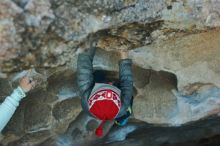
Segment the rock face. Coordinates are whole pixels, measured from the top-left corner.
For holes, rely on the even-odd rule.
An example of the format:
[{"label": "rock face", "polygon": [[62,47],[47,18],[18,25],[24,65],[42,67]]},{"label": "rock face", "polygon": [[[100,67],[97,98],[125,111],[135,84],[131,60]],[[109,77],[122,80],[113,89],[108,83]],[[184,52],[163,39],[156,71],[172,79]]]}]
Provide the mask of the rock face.
[{"label": "rock face", "polygon": [[[73,0],[0,0],[0,102],[4,100],[13,90],[17,85],[17,81],[26,73],[25,69],[33,68],[31,76],[37,81],[37,88],[33,91],[23,100],[10,122],[4,130],[0,139],[0,145],[67,145],[76,144],[88,145],[93,143],[117,145],[117,141],[125,141],[119,144],[142,144],[137,142],[140,137],[131,134],[131,138],[137,138],[132,142],[129,138],[126,142],[126,135],[139,129],[142,137],[148,135],[145,129],[141,132],[142,125],[146,126],[144,122],[155,124],[172,125],[179,125],[198,120],[219,113],[220,95],[220,43],[220,4],[218,0],[208,0],[204,1],[196,0],[127,0],[99,1],[91,0],[87,1]],[[85,115],[81,110],[79,92],[76,83],[76,70],[77,56],[87,48],[95,44],[98,48],[94,61],[94,68],[104,73],[109,80],[118,79],[118,72],[119,50],[129,50],[129,56],[133,61],[134,85],[134,95],[133,118],[138,119],[138,124],[130,125],[120,128],[115,127],[108,134],[106,139],[97,139],[94,135],[94,130],[100,121]],[[158,144],[171,145],[176,131],[171,131],[171,136],[164,141],[163,132],[159,139],[164,142]],[[114,136],[116,129],[123,129],[118,138]],[[187,142],[193,139],[179,139],[173,143]],[[105,132],[112,127],[113,123],[111,122],[106,125]],[[201,134],[196,137],[197,141],[205,136]],[[216,131],[208,136],[220,135]],[[187,131],[187,127],[182,129]]]},{"label": "rock face", "polygon": [[[213,110],[217,112],[219,107],[219,86],[220,80],[218,64],[220,63],[219,56],[220,52],[219,45],[220,47],[219,40],[220,36],[215,33],[220,30],[216,29],[206,32],[182,37],[179,39],[171,39],[166,41],[153,43],[153,44],[130,51],[130,55],[134,62],[137,65],[147,69],[151,68],[158,71],[166,71],[175,74],[177,81],[178,94],[175,93],[175,86],[167,89],[165,88],[170,86],[167,82],[163,88],[163,83],[159,83],[156,87],[153,85],[157,83],[156,79],[148,84],[141,95],[136,99],[140,99],[139,103],[135,102],[137,109],[134,111],[139,118],[150,123],[153,119],[155,123],[157,120],[153,118],[155,113],[159,110],[164,111],[165,105],[159,105],[157,104],[168,103],[170,110],[166,109],[167,119],[165,123],[174,124],[181,124],[193,120],[197,120],[208,115],[213,112]],[[137,115],[144,109],[147,111],[155,111],[148,113]],[[159,123],[163,123],[163,119],[159,119]],[[164,81],[159,77],[158,77],[160,82]],[[159,91],[161,87],[163,91]],[[146,120],[147,116],[150,119]],[[211,39],[210,42],[206,40]],[[162,118],[164,116],[158,116]]]},{"label": "rock face", "polygon": [[[88,41],[87,38],[91,34],[101,31],[102,37],[98,37],[103,41],[98,43],[104,48],[109,46],[107,42],[111,41],[111,49],[118,48],[133,49],[134,47],[141,46],[148,44],[158,38],[162,39],[170,32],[203,30],[207,27],[215,27],[220,25],[219,18],[219,9],[220,5],[218,1],[212,0],[203,2],[195,0],[183,1],[177,1],[167,0],[163,1],[155,0],[134,0],[124,1],[120,0],[108,1],[92,1],[86,2],[62,0],[61,1],[53,0],[42,0],[38,1],[32,0],[2,0],[1,5],[0,27],[1,33],[0,39],[1,41],[1,48],[0,61],[1,72],[9,72],[16,71],[35,66],[36,67],[53,67],[65,65],[71,65],[72,60],[76,57],[75,53],[77,49],[84,48],[84,43]],[[104,31],[109,28],[111,31]],[[164,31],[157,31],[162,29]]]},{"label": "rock face", "polygon": [[145,85],[140,91],[138,96],[134,98],[134,104],[133,109],[134,113],[134,117],[141,120],[146,121],[150,123],[169,123],[169,121],[172,117],[174,113],[174,110],[177,109],[177,101],[175,96],[171,91],[171,90],[176,88],[174,83],[173,85],[172,82],[173,80],[175,83],[175,76],[170,78],[167,76],[171,74],[160,72],[156,72],[152,71],[151,74],[149,81],[149,84]]},{"label": "rock face", "polygon": [[219,74],[220,68],[216,67],[220,60],[219,55],[220,51],[219,44],[220,46],[219,37],[220,37],[219,33],[220,29],[215,29],[208,32],[190,35],[185,37],[181,37],[180,39],[171,39],[167,41],[161,42],[156,43],[145,47],[136,49],[131,52],[131,56],[135,63],[142,67],[147,68],[151,68],[158,71],[162,70],[174,73],[177,77],[178,83],[178,87],[180,90],[186,86],[190,84],[197,83],[212,83],[218,86],[220,85]]},{"label": "rock face", "polygon": [[[45,89],[41,88],[36,90],[27,95],[28,97],[24,99],[11,120],[3,131],[3,135],[6,137],[1,141],[4,145],[8,143],[10,145],[33,145],[38,143],[42,141],[55,134],[62,133],[66,130],[70,122],[76,118],[81,111],[81,107],[80,100],[77,93],[75,92],[76,88],[74,88],[74,82],[76,82],[74,78],[74,73],[70,70],[65,70],[65,72],[62,71],[54,73],[48,77],[48,88]],[[6,85],[7,81],[1,80],[1,90],[6,91],[0,99],[4,99],[3,96],[9,95],[11,91],[3,90],[8,88],[7,83]],[[59,89],[57,82],[60,82],[60,77],[61,75],[65,84],[62,89],[60,85]]]},{"label": "rock face", "polygon": [[[215,135],[219,135],[219,116],[218,118],[212,119],[212,118],[184,125],[180,127],[166,127],[155,125],[145,124],[139,121],[131,121],[126,127],[122,128],[113,128],[110,134],[106,136],[103,140],[96,143],[95,142],[90,145],[95,145],[102,146],[100,145],[114,146],[119,146],[123,145],[130,146],[212,146],[219,145],[219,136],[212,136]],[[137,130],[128,130],[126,131],[127,128],[131,129],[134,127],[141,127]],[[111,140],[118,137],[117,142]],[[116,137],[118,136],[113,136],[117,134],[122,136]],[[123,136],[122,132],[127,134]],[[209,131],[211,132],[206,132]]]}]

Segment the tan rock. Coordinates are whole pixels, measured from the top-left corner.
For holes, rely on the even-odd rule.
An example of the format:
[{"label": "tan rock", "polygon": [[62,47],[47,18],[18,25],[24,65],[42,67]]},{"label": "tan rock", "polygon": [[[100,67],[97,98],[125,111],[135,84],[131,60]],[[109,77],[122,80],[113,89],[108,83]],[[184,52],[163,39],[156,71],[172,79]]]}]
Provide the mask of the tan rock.
[{"label": "tan rock", "polygon": [[220,63],[220,56],[219,58],[220,50],[220,40],[219,42],[220,34],[220,29],[208,30],[210,31],[194,34],[179,38],[175,38],[170,40],[154,44],[140,48],[130,51],[130,55],[134,62],[137,65],[147,69],[151,68],[158,71],[162,70],[167,71],[173,73],[177,76],[178,84],[178,89],[183,91],[184,86],[198,82],[203,83],[212,83],[220,87],[220,68],[218,67]]},{"label": "tan rock", "polygon": [[[133,107],[134,117],[137,119],[148,122],[149,123],[160,123],[160,124],[164,123],[168,123],[169,119],[174,116],[174,112],[177,106],[177,100],[176,98],[171,91],[171,89],[175,89],[175,85],[167,78],[161,73],[157,72],[152,72],[150,77],[149,84],[147,84],[143,89],[142,87],[142,92],[136,97],[134,98]],[[148,80],[147,77],[146,80]]]}]

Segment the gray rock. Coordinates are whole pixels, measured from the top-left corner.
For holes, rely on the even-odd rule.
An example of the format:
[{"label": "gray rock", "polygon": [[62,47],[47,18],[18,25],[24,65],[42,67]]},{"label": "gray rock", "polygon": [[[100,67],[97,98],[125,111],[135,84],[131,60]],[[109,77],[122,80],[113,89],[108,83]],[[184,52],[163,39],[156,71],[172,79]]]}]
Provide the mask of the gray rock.
[{"label": "gray rock", "polygon": [[143,88],[151,81],[149,81],[151,73],[151,71],[146,69],[144,69],[140,67],[134,65],[133,68],[132,72],[133,70],[134,84],[137,88]]},{"label": "gray rock", "polygon": [[[94,145],[103,146],[101,145],[114,146],[119,146],[123,145],[128,146],[163,146],[161,145],[168,146],[193,146],[197,145],[199,146],[208,145],[212,146],[217,145],[219,145],[219,137],[217,136],[212,136],[215,135],[219,135],[219,117],[215,117],[215,118],[206,119],[201,121],[199,121],[189,124],[184,125],[180,127],[167,127],[156,125],[143,124],[135,122],[132,122],[126,126],[127,127],[135,126],[140,127],[135,130],[131,132],[127,135],[125,140],[121,141],[116,141],[109,143],[105,143],[106,141],[111,140],[112,137],[111,132],[102,142],[98,141],[97,143],[92,143],[91,146]],[[118,132],[122,131],[126,128],[122,127],[118,129]],[[118,134],[115,128],[111,131],[115,131],[117,135]],[[208,133],[206,132],[209,131]]]},{"label": "gray rock", "polygon": [[47,104],[52,104],[58,100],[58,98],[55,94],[51,93],[46,90],[38,90],[34,92],[32,92],[29,94],[28,94],[26,99],[25,100],[26,104],[30,104],[28,103],[32,104],[32,103],[34,104],[35,102]]},{"label": "gray rock", "polygon": [[[21,12],[22,14],[22,9],[21,9],[14,4],[13,2],[5,0],[4,0],[0,2],[0,29],[0,40],[1,44],[0,51],[1,49],[0,56],[0,62],[1,70],[8,70],[1,67],[4,66],[3,61],[5,60],[9,60],[18,56],[17,52],[21,51],[20,50],[19,47],[20,37],[18,33],[17,35],[16,27],[13,21],[15,17],[17,17]],[[7,65],[5,65],[5,68],[7,68]]]},{"label": "gray rock", "polygon": [[181,95],[181,93],[175,93],[177,98],[177,112],[175,116],[170,119],[172,125],[178,125],[192,121],[195,121],[211,115],[215,115],[219,113],[219,100],[220,90],[219,88],[214,86],[215,85],[203,85],[192,94],[190,95]]},{"label": "gray rock", "polygon": [[[130,56],[135,64],[144,68],[148,69],[150,68],[157,71],[161,70],[171,72],[177,76],[178,84],[178,89],[183,91],[184,86],[198,82],[203,83],[212,83],[220,87],[219,68],[215,66],[220,62],[218,55],[220,51],[219,46],[219,42],[218,40],[219,36],[218,29],[211,31],[182,37],[178,39],[158,42],[154,44],[144,47],[140,48],[130,51]],[[206,52],[208,47],[210,48],[207,54]]]},{"label": "gray rock", "polygon": [[32,26],[36,27],[42,31],[43,33],[46,30],[55,17],[53,13],[52,9],[50,9],[51,5],[49,0],[38,0],[40,1],[29,0],[26,4],[24,8],[25,12],[25,21],[28,26]]},{"label": "gray rock", "polygon": [[175,110],[177,105],[177,101],[171,90],[176,88],[175,83],[173,84],[172,82],[175,82],[175,78],[167,78],[167,77],[169,73],[163,73],[151,71],[150,75],[149,84],[148,84],[140,91],[139,95],[134,98],[133,108],[134,116],[137,119],[148,122],[149,123],[156,123],[165,124],[169,123],[170,118],[172,118],[175,113]]},{"label": "gray rock", "polygon": [[52,93],[57,96],[60,101],[65,99],[75,97],[79,95],[78,88],[76,84],[76,73],[69,69],[65,69],[65,70],[58,71],[60,70],[55,70],[51,73],[50,74],[48,78],[48,91]]},{"label": "gray rock", "polygon": [[34,133],[24,135],[21,139],[17,140],[14,141],[9,143],[7,146],[13,146],[28,145],[35,145],[41,141],[42,141],[48,138],[50,135],[51,134],[50,131],[45,131],[47,130],[43,131],[42,131]]},{"label": "gray rock", "polygon": [[24,122],[25,130],[28,132],[35,132],[44,130],[49,129],[50,129],[51,125],[52,116],[51,114],[51,110],[52,110],[50,106],[44,103],[37,102],[32,100],[32,101],[28,103],[25,109],[24,114]]},{"label": "gray rock", "polygon": [[13,89],[10,84],[10,82],[6,79],[0,79],[0,90],[1,88],[0,97],[0,103],[2,101],[8,96],[12,93]]},{"label": "gray rock", "polygon": [[77,115],[81,112],[81,108],[80,99],[78,98],[70,98],[72,99],[67,99],[56,104],[53,109],[53,115],[55,119],[59,121],[61,120],[66,121],[64,120],[72,119],[72,120],[76,118]]},{"label": "gray rock", "polygon": [[[157,123],[180,124],[196,120],[219,113],[218,103],[220,80],[219,75],[220,71],[218,66],[220,53],[219,46],[219,25],[220,3],[216,0],[203,1],[195,0],[167,0],[163,1],[157,0],[117,0],[109,1],[91,0],[87,1],[73,0],[0,0],[0,78],[5,78],[0,80],[0,101],[12,92],[11,83],[14,75],[20,71],[33,68],[40,72],[40,78],[45,80],[39,83],[41,87],[32,92],[25,98],[4,132],[7,136],[3,140],[3,145],[11,141],[18,140],[11,145],[35,145],[45,141],[45,145],[55,145],[58,139],[57,135],[67,130],[67,138],[61,137],[61,145],[65,142],[88,143],[92,141],[101,142],[94,135],[93,131],[99,121],[85,115],[76,116],[80,108],[79,99],[72,97],[78,97],[79,93],[76,84],[76,63],[78,54],[95,42],[99,48],[94,59],[94,67],[107,73],[108,79],[117,79],[118,63],[120,57],[118,52],[122,50],[131,50],[130,55],[134,63],[134,94],[135,98],[134,107],[134,117],[148,122]],[[140,145],[147,142],[130,139],[126,142],[127,134],[133,132],[132,128],[124,127],[121,133],[126,132],[117,140],[125,140],[123,144],[119,142],[114,144]],[[165,145],[167,138],[172,141],[171,137],[162,137],[155,139]],[[44,138],[36,134],[46,129],[51,133],[42,134]],[[114,131],[109,141],[116,139]],[[110,122],[105,133],[112,126]],[[27,132],[34,135],[28,136]],[[77,109],[73,109],[76,105]]]},{"label": "gray rock", "polygon": [[95,120],[91,120],[87,123],[86,127],[87,131],[94,131],[94,129],[95,129],[99,126],[97,121]]}]

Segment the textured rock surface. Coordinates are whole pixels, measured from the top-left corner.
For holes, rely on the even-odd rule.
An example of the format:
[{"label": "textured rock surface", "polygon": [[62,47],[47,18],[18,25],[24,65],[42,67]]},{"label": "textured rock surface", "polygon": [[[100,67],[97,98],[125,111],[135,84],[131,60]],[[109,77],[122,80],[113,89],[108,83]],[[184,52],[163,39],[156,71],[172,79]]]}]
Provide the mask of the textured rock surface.
[{"label": "textured rock surface", "polygon": [[[150,123],[178,125],[197,120],[219,113],[220,83],[220,40],[219,30],[220,22],[220,2],[216,0],[136,0],[123,0],[103,1],[91,0],[87,1],[73,0],[0,0],[0,102],[15,88],[20,77],[24,75],[26,69],[33,68],[32,76],[38,81],[37,88],[24,99],[4,131],[0,141],[0,145],[62,145],[68,142],[74,144],[103,144],[102,140],[96,138],[93,132],[99,121],[80,113],[81,109],[78,90],[76,84],[76,62],[78,54],[91,45],[94,40],[99,48],[94,59],[94,67],[105,72],[108,79],[117,79],[118,64],[119,56],[118,50],[129,50],[129,54],[134,63],[133,71],[134,75],[134,118]],[[148,137],[148,130],[141,130],[144,124],[138,120],[137,124],[132,124],[121,128],[115,127],[104,140],[111,145],[140,145],[144,142],[143,137]],[[176,139],[174,144],[192,140],[191,138],[182,139],[175,134],[179,132],[177,127],[177,131],[171,130],[170,136],[164,137],[162,132],[158,139],[158,144],[170,145]],[[131,134],[131,138],[125,139],[128,134],[136,129],[140,129],[140,134]],[[215,134],[220,134],[203,125],[204,131],[209,130]],[[164,128],[152,128],[156,134]],[[196,141],[205,137],[202,134],[196,137]],[[119,137],[115,137],[117,129],[121,130]],[[112,122],[106,126],[106,130],[112,127]],[[188,129],[183,127],[183,131]],[[153,145],[150,140],[149,145]]]},{"label": "textured rock surface", "polygon": [[[48,88],[40,88],[29,93],[27,98],[24,99],[11,120],[3,132],[4,138],[1,143],[5,145],[7,144],[12,145],[34,145],[39,143],[56,134],[60,134],[64,132],[67,128],[70,122],[76,118],[81,111],[81,107],[80,100],[76,91],[77,90],[74,86],[75,79],[74,77],[74,73],[69,70],[62,71],[62,68],[55,73],[50,71],[47,72],[48,82]],[[7,80],[1,80],[1,84],[2,89],[10,87],[9,89],[11,89],[10,85],[6,86]],[[11,91],[3,90],[1,99],[4,99],[3,96],[9,95]],[[61,79],[61,75],[65,85],[62,90],[62,84],[58,85]]]},{"label": "textured rock surface", "polygon": [[[130,55],[134,62],[137,65],[147,69],[151,68],[158,71],[167,71],[176,75],[177,81],[177,85],[180,95],[171,93],[171,90],[176,88],[175,87],[166,89],[170,85],[166,82],[164,88],[162,83],[160,83],[155,87],[151,84],[157,84],[156,80],[146,86],[144,97],[141,95],[136,98],[141,100],[137,100],[134,111],[139,118],[148,122],[155,121],[153,117],[156,112],[160,118],[164,117],[158,114],[158,110],[164,111],[165,105],[159,105],[157,104],[168,103],[170,110],[165,110],[167,115],[167,119],[165,123],[178,124],[187,122],[193,120],[197,120],[208,115],[216,110],[217,113],[219,106],[218,102],[219,100],[219,91],[218,87],[220,82],[219,69],[218,65],[220,61],[219,58],[220,51],[219,46],[220,46],[219,41],[220,36],[218,35],[219,29],[215,29],[208,32],[183,36],[178,39],[171,39],[162,42],[160,41],[147,46],[130,51]],[[142,111],[143,107],[147,111],[155,111],[148,113]],[[159,94],[162,92],[157,87],[161,87],[163,94]],[[159,78],[159,82],[163,82],[163,80]],[[166,92],[167,90],[169,94],[167,96]],[[139,114],[141,111],[143,112],[140,116]],[[198,102],[194,102],[194,100],[198,100]],[[164,121],[160,119],[159,122]],[[146,98],[145,102],[142,101]],[[170,104],[173,104],[173,108]],[[170,122],[169,119],[173,119]],[[153,86],[151,90],[151,85]],[[147,121],[147,117],[149,117]]]},{"label": "textured rock surface", "polygon": [[173,81],[175,82],[175,78],[169,78],[167,77],[168,73],[153,72],[152,70],[151,75],[149,80],[149,84],[148,84],[143,88],[141,90],[138,96],[134,98],[134,103],[133,107],[134,117],[141,120],[146,121],[150,123],[168,123],[170,118],[172,118],[174,111],[177,107],[177,102],[176,98],[170,90],[175,89],[175,83],[173,85],[172,82]]},{"label": "textured rock surface", "polygon": [[[67,64],[71,65],[71,60],[75,57],[74,53],[81,43],[87,41],[87,36],[100,30],[111,29],[110,33],[104,33],[103,41],[99,43],[104,48],[108,47],[107,42],[111,41],[112,49],[117,48],[133,48],[145,44],[151,43],[157,37],[163,39],[164,37],[159,35],[161,31],[151,34],[159,26],[166,30],[170,29],[187,31],[196,30],[203,30],[207,27],[219,26],[219,10],[220,5],[218,1],[214,0],[206,1],[199,1],[195,0],[183,1],[182,0],[176,1],[168,0],[162,1],[156,0],[134,0],[124,1],[120,0],[108,1],[92,1],[86,2],[63,0],[59,1],[55,0],[41,0],[37,1],[33,0],[1,0],[0,29],[2,33],[0,38],[1,42],[1,59],[0,66],[2,72],[7,72],[20,70],[31,66],[42,67],[52,67],[61,66]],[[154,23],[159,21],[163,24],[157,25],[148,25],[148,23]]]},{"label": "textured rock surface", "polygon": [[[139,121],[133,121],[126,126],[126,128],[113,128],[110,134],[106,136],[103,140],[96,143],[95,142],[90,145],[95,145],[102,146],[100,145],[114,146],[119,146],[123,145],[130,146],[212,146],[219,145],[219,137],[213,135],[219,135],[219,117],[217,118],[212,118],[184,125],[181,127],[166,127],[155,125],[151,125],[142,123]],[[126,133],[125,135],[119,138],[114,136],[113,134],[117,134],[121,132]],[[132,129],[132,127],[139,127],[139,129],[137,128],[139,130],[124,130],[127,128]],[[119,142],[112,141],[114,138],[118,138]],[[209,137],[213,137],[211,138],[209,140]]]},{"label": "textured rock surface", "polygon": [[220,75],[219,77],[220,68],[217,67],[220,61],[219,59],[220,50],[219,45],[220,47],[219,37],[220,39],[219,29],[215,29],[205,33],[194,34],[176,39],[171,39],[167,41],[161,42],[156,43],[145,47],[136,49],[131,52],[131,57],[135,63],[144,68],[151,68],[158,71],[162,70],[174,73],[177,77],[178,83],[178,87],[180,90],[185,86],[195,83],[212,83],[220,87]]}]

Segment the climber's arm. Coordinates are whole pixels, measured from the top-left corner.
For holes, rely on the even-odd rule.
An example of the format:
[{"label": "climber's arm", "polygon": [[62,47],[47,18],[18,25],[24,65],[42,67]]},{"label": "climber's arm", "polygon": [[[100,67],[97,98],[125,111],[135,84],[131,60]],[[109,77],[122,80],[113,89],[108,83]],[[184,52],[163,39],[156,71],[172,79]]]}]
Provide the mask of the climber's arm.
[{"label": "climber's arm", "polygon": [[81,100],[82,108],[86,111],[88,111],[88,108],[87,99],[91,92],[92,88],[94,85],[93,68],[93,64],[92,64],[94,56],[96,49],[97,48],[92,48],[87,51],[89,52],[86,52],[79,54],[77,62],[77,81],[81,96]]},{"label": "climber's arm", "polygon": [[122,52],[121,56],[122,56],[120,61],[119,62],[119,75],[120,85],[122,101],[122,109],[120,111],[119,115],[116,117],[119,117],[123,115],[125,113],[129,106],[130,106],[133,94],[133,83],[132,66],[132,60],[130,59],[128,59],[128,53],[126,52]]},{"label": "climber's arm", "polygon": [[11,118],[19,104],[20,100],[26,96],[24,91],[20,88],[22,87],[17,87],[19,88],[15,89],[11,95],[7,97],[6,98],[2,104],[0,106],[0,132],[1,132]]},{"label": "climber's arm", "polygon": [[20,100],[26,96],[25,92],[26,92],[30,91],[35,84],[29,77],[23,77],[20,82],[20,86],[16,89],[13,92],[10,96],[6,97],[6,98],[0,106],[0,133],[9,121],[14,113],[19,104]]}]

